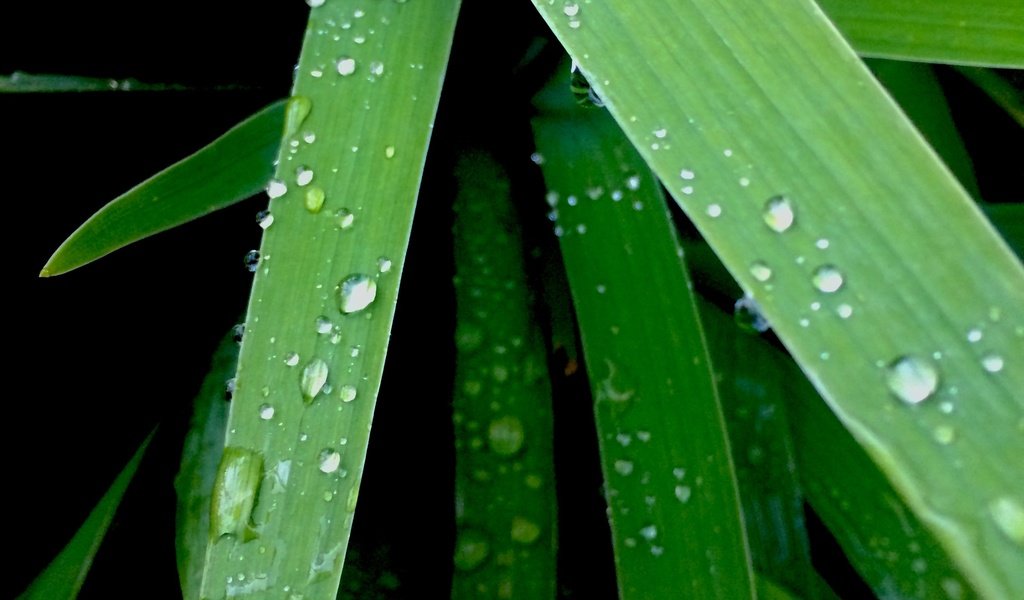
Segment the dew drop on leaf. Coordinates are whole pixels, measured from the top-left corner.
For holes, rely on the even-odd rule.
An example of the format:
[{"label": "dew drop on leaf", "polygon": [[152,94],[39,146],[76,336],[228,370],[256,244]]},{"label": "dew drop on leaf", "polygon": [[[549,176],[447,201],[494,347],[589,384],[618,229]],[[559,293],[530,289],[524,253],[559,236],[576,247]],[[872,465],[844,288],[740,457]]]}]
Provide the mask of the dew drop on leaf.
[{"label": "dew drop on leaf", "polygon": [[794,222],[795,216],[793,208],[791,203],[787,197],[781,195],[777,195],[769,199],[765,204],[762,215],[765,222],[772,230],[781,233],[790,229]]},{"label": "dew drop on leaf", "polygon": [[315,358],[302,369],[299,385],[304,400],[308,405],[322,391],[327,380],[329,369],[327,363],[319,358]]},{"label": "dew drop on leaf", "polygon": [[363,274],[353,274],[344,279],[339,285],[339,308],[342,313],[349,314],[363,310],[375,300],[377,289],[377,284],[372,278]]},{"label": "dew drop on leaf", "polygon": [[940,378],[938,369],[931,361],[917,356],[907,355],[895,359],[887,368],[886,379],[889,389],[904,403],[915,405],[924,401],[933,395],[938,387]]},{"label": "dew drop on leaf", "polygon": [[328,474],[336,472],[340,466],[341,460],[341,455],[338,451],[328,448],[321,451],[318,458],[319,470],[324,473]]},{"label": "dew drop on leaf", "polygon": [[836,293],[844,284],[844,278],[842,273],[835,266],[829,265],[824,265],[817,268],[812,274],[812,283],[816,289],[824,293]]}]

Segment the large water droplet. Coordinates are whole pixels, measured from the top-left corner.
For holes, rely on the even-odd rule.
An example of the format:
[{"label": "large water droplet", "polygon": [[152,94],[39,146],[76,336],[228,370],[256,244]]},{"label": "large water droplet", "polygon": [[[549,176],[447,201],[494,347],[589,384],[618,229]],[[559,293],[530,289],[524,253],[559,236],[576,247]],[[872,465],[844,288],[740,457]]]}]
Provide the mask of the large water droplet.
[{"label": "large water droplet", "polygon": [[341,455],[338,451],[328,448],[320,452],[318,459],[319,470],[324,473],[328,474],[336,472],[340,466],[341,462]]},{"label": "large water droplet", "polygon": [[350,57],[340,57],[336,63],[336,69],[340,76],[348,76],[355,72],[356,66],[356,60]]},{"label": "large water droplet", "polygon": [[294,136],[310,113],[312,108],[312,102],[308,97],[302,96],[294,96],[289,99],[286,107],[285,124],[285,137]]},{"label": "large water droplet", "polygon": [[303,370],[300,377],[300,389],[304,400],[308,405],[321,392],[325,385],[328,377],[329,368],[326,362],[320,358],[316,358],[306,365]]},{"label": "large water droplet", "polygon": [[321,209],[325,201],[325,193],[323,189],[317,186],[313,186],[305,194],[304,203],[307,210],[312,213],[318,213]]},{"label": "large water droplet", "polygon": [[771,197],[766,203],[762,215],[766,224],[773,230],[780,233],[787,231],[794,223],[795,217],[792,205],[787,197],[780,195]]},{"label": "large water droplet", "polygon": [[489,553],[489,543],[486,537],[481,533],[471,529],[463,529],[458,535],[456,542],[453,562],[456,568],[463,571],[470,571],[480,566],[487,560]]},{"label": "large water droplet", "polygon": [[835,266],[829,265],[824,265],[817,268],[812,275],[812,283],[817,290],[826,293],[833,293],[839,290],[844,284],[844,278],[841,272]]},{"label": "large water droplet", "polygon": [[259,418],[263,420],[269,420],[273,418],[275,414],[275,409],[272,405],[268,404],[264,404],[259,407]]},{"label": "large water droplet", "polygon": [[393,265],[392,261],[388,258],[383,256],[378,258],[378,271],[382,274],[390,272]]},{"label": "large water droplet", "polygon": [[523,445],[525,434],[522,423],[517,416],[507,415],[491,421],[488,428],[488,445],[493,452],[501,456],[511,456],[517,454],[521,449]]},{"label": "large water droplet", "polygon": [[989,512],[998,529],[1008,538],[1017,545],[1024,546],[1024,508],[1019,501],[1008,496],[1004,496],[996,499],[989,504]]},{"label": "large water droplet", "polygon": [[996,373],[1001,371],[1004,366],[1004,360],[1001,355],[994,353],[989,353],[982,357],[981,362],[983,369],[990,373]]},{"label": "large water droplet", "polygon": [[224,449],[214,484],[211,505],[210,532],[215,539],[223,535],[235,535],[247,540],[253,534],[250,523],[252,512],[263,476],[263,459],[261,454],[248,449],[233,446],[229,446]]},{"label": "large water droplet", "polygon": [[907,355],[896,359],[888,366],[886,377],[888,387],[901,401],[913,405],[922,402],[932,396],[938,388],[939,382],[939,373],[937,368],[930,360],[912,355]]},{"label": "large water droplet", "polygon": [[348,403],[354,401],[357,396],[357,387],[347,384],[340,387],[339,392],[339,396],[342,402]]},{"label": "large water droplet", "polygon": [[692,490],[689,486],[681,485],[677,485],[674,489],[674,493],[679,502],[683,503],[687,503],[690,498],[692,494]]},{"label": "large water droplet", "polygon": [[301,166],[296,169],[296,183],[299,187],[303,187],[312,182],[314,175],[313,170],[306,166]]},{"label": "large water droplet", "polygon": [[376,281],[365,274],[353,274],[344,279],[339,286],[339,305],[341,312],[348,314],[363,310],[375,300],[377,289]]}]

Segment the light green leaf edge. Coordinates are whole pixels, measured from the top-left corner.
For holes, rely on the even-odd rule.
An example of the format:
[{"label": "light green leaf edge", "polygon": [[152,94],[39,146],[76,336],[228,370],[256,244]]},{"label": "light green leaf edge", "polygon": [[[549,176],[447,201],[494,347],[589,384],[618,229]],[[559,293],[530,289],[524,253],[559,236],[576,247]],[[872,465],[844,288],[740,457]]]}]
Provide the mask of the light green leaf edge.
[{"label": "light green leaf edge", "polygon": [[18,598],[22,600],[51,600],[57,598],[72,600],[76,598],[90,570],[92,563],[113,520],[118,507],[134,476],[154,435],[155,430],[147,436],[82,525],[65,547]]},{"label": "light green leaf edge", "polygon": [[[879,465],[913,511],[929,527],[980,593],[994,597],[1024,595],[1024,535],[1017,523],[1024,519],[1024,488],[1019,470],[997,457],[1024,455],[1024,398],[1024,367],[1018,361],[1024,341],[1024,270],[964,192],[811,1],[745,4],[742,10],[710,0],[687,0],[669,5],[651,0],[632,2],[627,10],[615,5],[535,1],[544,18],[590,78],[620,125],[742,286],[758,300],[777,333],[837,415]],[[795,210],[794,224],[783,233],[772,230],[788,220],[776,213],[764,219],[768,201],[783,194]],[[899,401],[931,386],[931,370],[937,370],[936,391],[919,404]],[[966,335],[974,328],[984,329],[985,344],[970,344]],[[938,443],[935,431],[955,430],[955,443]],[[922,368],[892,372],[902,358]],[[840,290],[822,292],[837,282],[836,271],[843,277]],[[996,356],[1005,362],[996,374],[982,365],[997,365]]]},{"label": "light green leaf edge", "polygon": [[[265,475],[258,490],[238,488],[225,476],[219,507],[243,506],[246,494],[258,493],[250,521],[255,538],[249,541],[229,535],[210,541],[201,595],[211,600],[246,591],[261,597],[298,593],[308,600],[335,598],[357,499],[375,399],[378,391],[415,201],[459,7],[457,0],[435,2],[326,3],[312,10],[297,71],[287,130],[294,133],[281,146],[270,208],[275,221],[265,232],[250,303],[225,444],[229,457],[238,449],[261,457]],[[271,419],[260,418],[264,404],[275,408]]]},{"label": "light green leaf edge", "polygon": [[819,4],[858,53],[866,56],[904,60],[983,66],[1024,68],[1024,4],[1015,0],[822,0]]},{"label": "light green leaf edge", "polygon": [[44,277],[62,274],[82,266],[131,243],[182,224],[228,206],[259,192],[273,173],[273,160],[279,148],[285,105],[284,101],[278,101],[264,108],[201,149],[144,181],[111,201],[88,219],[65,240],[43,267],[40,276]]},{"label": "light green leaf edge", "polygon": [[568,73],[564,71],[534,100],[541,113],[532,122],[550,205],[572,292],[592,392],[613,542],[620,599],[678,597],[754,598],[753,574],[724,423],[688,279],[661,193],[649,170],[610,119],[599,113],[581,114],[568,97]]},{"label": "light green leaf edge", "polygon": [[456,534],[452,598],[486,597],[543,599],[556,597],[557,534],[551,385],[542,337],[532,307],[516,211],[511,201],[508,176],[494,158],[483,150],[463,150],[455,169],[458,189],[455,200],[454,240],[456,307],[456,373],[453,408],[456,455],[455,468]]}]

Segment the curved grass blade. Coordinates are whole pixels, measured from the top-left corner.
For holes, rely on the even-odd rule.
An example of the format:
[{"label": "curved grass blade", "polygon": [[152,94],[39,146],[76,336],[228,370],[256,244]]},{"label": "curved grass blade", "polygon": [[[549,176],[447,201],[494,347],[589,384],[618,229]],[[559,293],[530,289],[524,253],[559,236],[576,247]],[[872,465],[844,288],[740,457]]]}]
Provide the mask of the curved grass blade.
[{"label": "curved grass blade", "polygon": [[958,72],[984,91],[992,100],[1004,110],[1020,125],[1024,127],[1024,91],[1010,83],[997,72],[990,69],[963,66],[956,68]]},{"label": "curved grass blade", "polygon": [[234,376],[239,352],[234,334],[222,339],[212,359],[210,369],[194,401],[189,430],[184,440],[180,467],[174,483],[177,497],[175,550],[182,593],[185,600],[199,600],[202,574],[209,533],[210,506],[214,481],[225,434],[229,404],[224,400],[226,382]]},{"label": "curved grass blade", "polygon": [[[209,542],[201,596],[211,599],[246,593],[274,596],[300,595],[308,600],[336,597],[352,521],[418,187],[452,38],[459,1],[434,2],[375,2],[356,7],[347,2],[330,2],[312,9],[298,66],[287,131],[270,189],[273,224],[265,230],[250,301],[221,469],[223,486],[213,488],[218,501],[212,530],[236,529]],[[246,481],[229,476],[242,473],[248,467]]]},{"label": "curved grass blade", "polygon": [[18,598],[22,600],[50,600],[57,598],[72,600],[77,597],[106,533],[125,494],[154,435],[155,429],[145,439],[67,545]]},{"label": "curved grass blade", "polygon": [[459,187],[455,202],[456,378],[453,411],[456,451],[456,534],[452,598],[486,597],[543,599],[556,597],[556,507],[553,458],[551,390],[544,347],[531,307],[522,245],[506,174],[491,156],[481,151],[469,151],[461,157],[455,169]]},{"label": "curved grass blade", "polygon": [[595,401],[595,411],[621,598],[704,597],[735,598],[754,597],[753,577],[724,425],[689,284],[661,193],[646,166],[606,115],[573,106],[566,87],[567,71],[534,100],[542,114],[534,120],[534,132],[555,226],[566,265]]},{"label": "curved grass blade", "polygon": [[[820,393],[979,592],[995,598],[1024,595],[1023,533],[1024,497],[1019,469],[999,457],[1024,455],[1019,416],[1024,412],[1024,364],[1019,362],[1024,335],[1024,269],[952,177],[810,0],[748,4],[741,12],[709,0],[685,0],[670,4],[639,0],[626,9],[614,4],[552,5],[535,0],[544,17],[585,72],[614,117],[736,279],[759,302],[769,322]],[[934,431],[949,428],[957,432],[950,444],[937,443]]]},{"label": "curved grass blade", "polygon": [[241,91],[253,89],[247,86],[229,84],[213,86],[192,86],[174,83],[157,83],[143,82],[133,78],[118,79],[58,74],[33,74],[16,71],[9,75],[0,77],[0,93],[52,93],[75,92],[157,92],[180,91]]},{"label": "curved grass blade", "polygon": [[93,215],[65,240],[42,269],[40,276],[44,277],[62,274],[93,261],[131,243],[226,207],[261,191],[273,172],[273,160],[279,146],[285,106],[284,100],[268,106],[231,129],[208,145],[143,182],[113,200]]},{"label": "curved grass blade", "polygon": [[1024,67],[1024,6],[1016,0],[954,0],[935,2],[928,0],[819,0],[820,5],[859,54],[867,56],[927,62],[1018,68]]}]

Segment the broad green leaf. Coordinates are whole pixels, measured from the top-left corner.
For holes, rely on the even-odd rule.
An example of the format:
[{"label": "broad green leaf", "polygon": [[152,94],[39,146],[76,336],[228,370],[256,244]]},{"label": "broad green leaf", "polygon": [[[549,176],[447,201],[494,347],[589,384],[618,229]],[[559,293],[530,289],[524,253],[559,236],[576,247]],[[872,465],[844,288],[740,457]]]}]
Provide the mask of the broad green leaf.
[{"label": "broad green leaf", "polygon": [[964,66],[957,69],[959,73],[968,79],[981,89],[998,105],[1004,110],[1019,124],[1024,128],[1024,90],[1016,87],[994,70],[982,68]]},{"label": "broad green leaf", "polygon": [[[628,5],[537,2],[543,16],[589,77],[608,109],[744,290],[759,302],[767,319],[815,387],[980,594],[998,598],[1024,595],[1024,487],[1019,468],[1004,457],[1023,456],[1024,368],[1019,359],[1024,342],[1024,270],[974,204],[811,1],[745,4],[741,10],[707,0],[684,0],[670,4],[638,0]],[[935,432],[955,431],[948,444]],[[645,274],[641,285],[654,285]]]},{"label": "broad green leaf", "polygon": [[721,412],[688,279],[661,192],[647,167],[606,115],[574,107],[567,90],[568,72],[563,71],[535,101],[541,111],[533,125],[551,213],[566,265],[595,404],[595,412],[621,598],[704,597],[737,598],[754,597],[753,578],[732,465]]},{"label": "broad green leaf", "polygon": [[1024,68],[1024,4],[1016,0],[820,0],[819,4],[858,53],[867,56],[905,60],[987,66]]},{"label": "broad green leaf", "polygon": [[552,427],[551,388],[541,333],[531,309],[531,297],[523,257],[523,248],[506,174],[494,158],[482,151],[468,150],[459,160],[455,171],[458,187],[455,203],[456,375],[453,410],[456,451],[456,533],[452,597],[554,598],[557,534]]},{"label": "broad green leaf", "polygon": [[177,497],[175,548],[180,582],[183,596],[187,600],[198,600],[209,533],[210,508],[213,486],[224,438],[229,405],[225,400],[226,382],[234,376],[238,358],[238,344],[231,334],[222,340],[212,359],[210,370],[194,400],[188,432],[184,440],[180,467],[174,483]]},{"label": "broad green leaf", "polygon": [[213,86],[192,86],[174,83],[157,83],[143,82],[133,78],[116,79],[62,74],[34,74],[16,71],[7,76],[0,76],[0,93],[50,93],[73,92],[148,92],[187,91],[237,91],[249,89],[245,86],[228,84]]},{"label": "broad green leaf", "polygon": [[22,600],[50,600],[58,598],[72,600],[76,598],[87,576],[91,566],[120,503],[132,480],[156,431],[148,435],[67,545],[18,598]]},{"label": "broad green leaf", "polygon": [[[220,473],[218,516],[230,517],[243,535],[225,534],[209,541],[201,596],[216,600],[247,592],[259,597],[301,595],[306,600],[333,598],[337,592],[348,541],[417,192],[459,6],[458,0],[435,2],[374,2],[355,8],[347,2],[329,2],[311,10],[286,124],[287,138],[281,145],[275,177],[269,187],[273,223],[265,231],[249,307]],[[232,479],[231,473],[252,475],[261,461],[264,478]]]},{"label": "broad green leaf", "polygon": [[40,272],[43,277],[62,274],[86,264],[131,243],[231,205],[260,191],[273,172],[273,159],[279,148],[285,103],[281,101],[270,105],[236,126],[208,145],[143,182],[111,201],[86,221],[62,243]]}]

